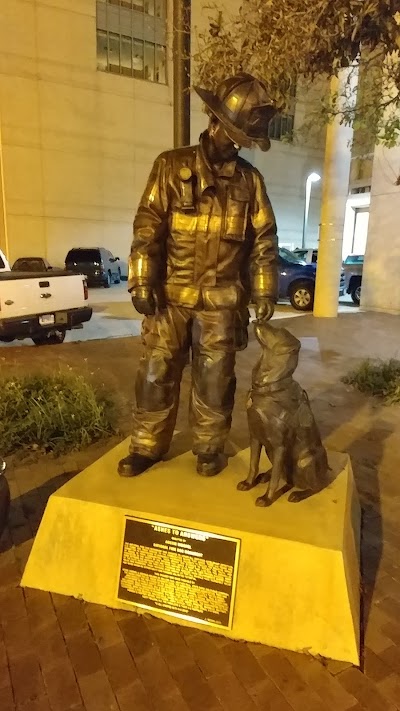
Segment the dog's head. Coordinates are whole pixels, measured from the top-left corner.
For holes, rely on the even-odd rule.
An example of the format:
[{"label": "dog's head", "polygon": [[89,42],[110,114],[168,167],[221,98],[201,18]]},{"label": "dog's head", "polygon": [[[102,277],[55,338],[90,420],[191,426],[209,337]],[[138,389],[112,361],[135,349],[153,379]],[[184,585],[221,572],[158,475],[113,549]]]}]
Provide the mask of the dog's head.
[{"label": "dog's head", "polygon": [[255,327],[255,334],[263,350],[263,369],[268,377],[268,381],[275,381],[292,376],[298,364],[299,353],[301,346],[301,342],[286,329],[282,328],[275,328],[268,323],[256,322]]}]

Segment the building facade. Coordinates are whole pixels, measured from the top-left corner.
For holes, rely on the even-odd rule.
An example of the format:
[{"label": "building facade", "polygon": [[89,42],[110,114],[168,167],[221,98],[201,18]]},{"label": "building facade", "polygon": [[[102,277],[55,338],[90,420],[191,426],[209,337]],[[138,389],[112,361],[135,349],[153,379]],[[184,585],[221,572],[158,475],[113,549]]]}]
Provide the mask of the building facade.
[{"label": "building facade", "polygon": [[[171,64],[172,0],[0,0],[0,247],[12,261],[21,256],[44,256],[53,264],[61,266],[69,249],[74,246],[104,246],[122,259],[126,259],[131,239],[132,219],[152,163],[158,153],[173,146],[172,68]],[[324,146],[308,147],[290,145],[279,140],[293,121],[298,123],[304,110],[300,101],[296,114],[271,125],[272,149],[267,154],[255,153],[249,157],[263,173],[277,217],[281,244],[290,247],[301,245],[306,177],[312,171],[321,172]],[[309,246],[317,245],[320,189],[317,184],[312,192],[307,238]],[[192,116],[192,139],[195,143],[206,124],[206,117],[194,96]],[[197,29],[207,19],[206,0],[192,0],[193,45]]]}]

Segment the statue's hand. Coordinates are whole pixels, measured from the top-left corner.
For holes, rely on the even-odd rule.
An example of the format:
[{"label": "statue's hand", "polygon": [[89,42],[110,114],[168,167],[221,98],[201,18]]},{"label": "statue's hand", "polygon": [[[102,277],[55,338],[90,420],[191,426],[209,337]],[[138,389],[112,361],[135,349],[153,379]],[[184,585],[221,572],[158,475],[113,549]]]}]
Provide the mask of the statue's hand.
[{"label": "statue's hand", "polygon": [[136,287],[131,290],[131,295],[132,303],[135,309],[141,314],[146,316],[150,316],[156,314],[156,303],[153,290],[149,287]]},{"label": "statue's hand", "polygon": [[261,322],[265,322],[271,319],[274,313],[275,307],[275,303],[273,299],[268,297],[262,297],[255,300],[255,312],[257,321]]}]

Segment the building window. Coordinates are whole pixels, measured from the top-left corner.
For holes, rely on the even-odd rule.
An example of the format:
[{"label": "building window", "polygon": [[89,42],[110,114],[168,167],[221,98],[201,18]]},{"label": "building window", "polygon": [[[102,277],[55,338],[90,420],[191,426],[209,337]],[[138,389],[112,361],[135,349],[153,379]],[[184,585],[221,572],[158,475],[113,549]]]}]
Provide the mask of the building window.
[{"label": "building window", "polygon": [[97,0],[97,70],[120,74],[161,84],[167,84],[166,57],[166,0]]},{"label": "building window", "polygon": [[165,17],[166,5],[165,0],[155,0],[155,16],[158,18],[163,18]]},{"label": "building window", "polygon": [[137,78],[144,79],[144,44],[142,40],[132,39],[132,52],[133,72],[133,76]]},{"label": "building window", "polygon": [[108,33],[108,71],[115,73],[119,73],[120,69],[120,40],[119,35],[112,33]]},{"label": "building window", "polygon": [[102,71],[107,71],[108,67],[107,66],[108,49],[107,48],[107,33],[102,31],[97,30],[97,68]]},{"label": "building window", "polygon": [[144,12],[152,16],[154,16],[154,8],[155,10],[154,4],[154,0],[145,0],[144,5]]},{"label": "building window", "polygon": [[128,76],[132,76],[132,37],[121,36],[121,46],[120,59],[121,73]]},{"label": "building window", "polygon": [[268,135],[270,139],[275,140],[280,140],[283,138],[290,138],[293,132],[294,124],[294,114],[277,114],[270,122],[268,129]]},{"label": "building window", "polygon": [[151,43],[145,42],[144,47],[144,78],[150,81],[154,81],[154,77],[155,73],[154,71],[155,49],[155,45]]},{"label": "building window", "polygon": [[288,110],[284,113],[278,113],[270,122],[268,129],[268,135],[271,140],[280,140],[284,138],[288,139],[292,137],[294,126],[296,90],[296,84],[294,84],[290,90],[290,95],[291,99],[289,103]]},{"label": "building window", "polygon": [[155,52],[155,82],[166,84],[166,51],[165,47],[160,45],[156,45]]}]

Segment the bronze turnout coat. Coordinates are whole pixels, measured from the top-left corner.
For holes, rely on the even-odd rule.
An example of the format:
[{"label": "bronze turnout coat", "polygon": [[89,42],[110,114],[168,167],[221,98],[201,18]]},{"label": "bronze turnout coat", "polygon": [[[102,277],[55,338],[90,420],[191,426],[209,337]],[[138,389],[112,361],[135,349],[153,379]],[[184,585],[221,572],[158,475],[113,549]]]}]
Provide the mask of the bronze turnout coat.
[{"label": "bronze turnout coat", "polygon": [[277,298],[277,241],[275,217],[260,173],[241,157],[224,165],[216,176],[209,167],[203,148],[203,137],[199,145],[165,152],[156,159],[134,221],[134,233],[129,264],[128,289],[147,285],[162,293],[168,303],[191,308],[210,310],[223,308],[236,309],[261,296]]}]

